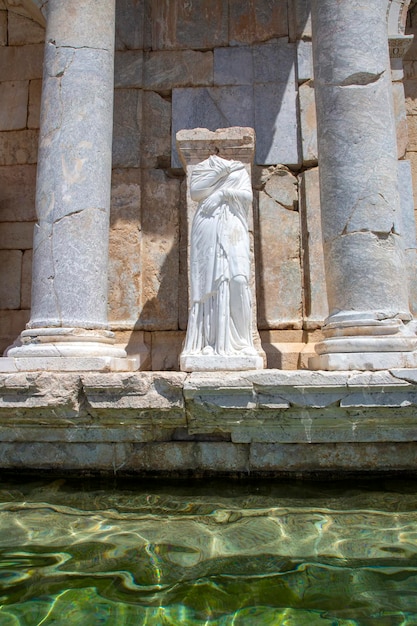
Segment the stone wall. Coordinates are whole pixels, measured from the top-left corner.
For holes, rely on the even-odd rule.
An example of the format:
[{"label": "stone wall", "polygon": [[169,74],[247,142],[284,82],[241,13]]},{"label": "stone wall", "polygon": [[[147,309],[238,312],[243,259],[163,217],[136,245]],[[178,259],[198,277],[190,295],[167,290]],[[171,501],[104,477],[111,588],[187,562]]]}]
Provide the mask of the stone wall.
[{"label": "stone wall", "polygon": [[[187,321],[186,235],[184,174],[179,164],[173,139],[177,128],[188,127],[254,126],[257,134],[257,150],[253,184],[255,189],[254,220],[258,323],[269,366],[293,369],[306,366],[327,311],[320,228],[314,88],[311,53],[311,29],[308,0],[196,0],[192,3],[178,0],[117,0],[113,164],[109,283],[109,320],[119,342],[132,354],[141,352],[143,369],[176,370]],[[0,351],[17,337],[29,317],[32,234],[35,217],[34,200],[44,29],[24,11],[0,1],[0,264]],[[408,152],[402,81],[394,83],[394,98],[397,107],[399,156],[410,159],[414,177],[414,194],[417,198],[417,43],[413,44],[405,60],[405,88],[409,135]],[[417,11],[410,11],[409,32],[417,31]]]},{"label": "stone wall", "polygon": [[[309,145],[307,157],[303,157],[297,118],[299,76],[297,56],[302,60],[304,80],[311,78],[310,43],[295,44],[300,34],[309,39],[305,2],[292,3],[289,10],[286,0],[274,2],[259,0],[243,3],[233,0],[186,2],[118,0],[116,21],[115,108],[113,157],[113,198],[110,242],[109,313],[112,326],[119,334],[119,341],[128,340],[128,349],[147,351],[149,356],[145,367],[153,369],[176,369],[187,320],[186,238],[184,177],[175,148],[175,131],[185,127],[254,126],[257,133],[257,164],[254,169],[258,322],[270,366],[296,368],[300,363],[300,351],[305,345],[308,332],[303,325],[303,277],[300,252],[301,242],[297,175],[304,164],[316,165],[315,149]],[[276,135],[270,135],[275,124]]]},{"label": "stone wall", "polygon": [[4,1],[0,2],[0,179],[0,352],[15,340],[29,318],[30,301],[33,224],[35,220],[35,186],[43,55],[44,28],[18,7],[7,10]]}]

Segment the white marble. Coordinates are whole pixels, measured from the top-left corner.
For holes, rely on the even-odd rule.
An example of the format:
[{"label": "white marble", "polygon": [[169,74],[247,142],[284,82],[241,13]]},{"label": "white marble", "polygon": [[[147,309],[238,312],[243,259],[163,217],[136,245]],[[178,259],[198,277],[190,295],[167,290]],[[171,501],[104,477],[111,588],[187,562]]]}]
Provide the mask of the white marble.
[{"label": "white marble", "polygon": [[[223,369],[255,369],[263,366],[263,356],[259,348],[259,337],[257,332],[253,293],[254,287],[253,257],[250,228],[253,196],[247,158],[252,158],[254,145],[252,129],[234,128],[213,132],[203,129],[178,133],[178,143],[181,156],[187,169],[189,218],[193,215],[190,232],[189,274],[190,290],[190,309],[186,339],[180,361],[181,369],[185,371]],[[196,161],[195,155],[205,153],[209,155],[205,159]],[[244,161],[229,158],[233,154],[243,157]],[[258,341],[255,347],[254,338]]]},{"label": "white marble", "polygon": [[185,345],[181,358],[181,366],[185,365],[184,360],[186,356],[201,355],[208,363],[211,356],[257,356],[253,345],[251,328],[250,267],[250,255],[247,217],[253,196],[250,179],[243,163],[226,159],[213,155],[194,167],[190,185],[191,198],[199,203],[193,222],[191,237],[190,281],[191,285],[191,304]]}]

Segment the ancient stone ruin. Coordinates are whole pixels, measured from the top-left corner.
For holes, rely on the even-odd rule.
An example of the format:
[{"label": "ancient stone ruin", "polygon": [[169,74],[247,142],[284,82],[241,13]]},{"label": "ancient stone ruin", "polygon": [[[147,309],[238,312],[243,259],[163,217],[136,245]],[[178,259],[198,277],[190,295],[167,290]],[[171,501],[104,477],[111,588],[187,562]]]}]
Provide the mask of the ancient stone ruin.
[{"label": "ancient stone ruin", "polygon": [[[412,0],[91,0],[0,0],[0,346],[0,466],[15,469],[215,473],[415,470],[417,454],[417,246],[414,208],[417,196],[417,41],[417,3]],[[239,185],[227,181],[205,206],[193,187],[193,176],[202,163],[242,175]],[[195,218],[212,206],[203,235]],[[201,272],[211,270],[201,289]]]}]

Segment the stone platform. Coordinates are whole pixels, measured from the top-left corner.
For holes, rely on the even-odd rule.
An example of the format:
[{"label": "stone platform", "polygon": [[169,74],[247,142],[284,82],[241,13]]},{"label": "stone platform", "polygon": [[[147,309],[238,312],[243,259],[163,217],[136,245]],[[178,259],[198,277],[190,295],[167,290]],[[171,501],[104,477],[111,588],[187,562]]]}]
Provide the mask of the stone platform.
[{"label": "stone platform", "polygon": [[394,369],[377,372],[326,372],[269,370],[241,372],[193,373],[166,372],[84,373],[21,372],[0,375],[0,468],[15,471],[61,471],[174,475],[228,474],[232,475],[329,473],[417,471],[417,369]]}]

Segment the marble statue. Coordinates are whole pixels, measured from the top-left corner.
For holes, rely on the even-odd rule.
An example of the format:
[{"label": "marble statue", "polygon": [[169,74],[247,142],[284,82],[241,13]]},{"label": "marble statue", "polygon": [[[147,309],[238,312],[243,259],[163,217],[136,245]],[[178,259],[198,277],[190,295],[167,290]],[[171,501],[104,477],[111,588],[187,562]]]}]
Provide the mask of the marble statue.
[{"label": "marble statue", "polygon": [[185,346],[182,355],[257,356],[252,339],[252,321],[250,287],[250,248],[248,228],[248,214],[253,198],[250,178],[243,163],[213,155],[194,167],[190,183],[191,199],[199,203],[192,225],[190,263],[191,303]]}]

